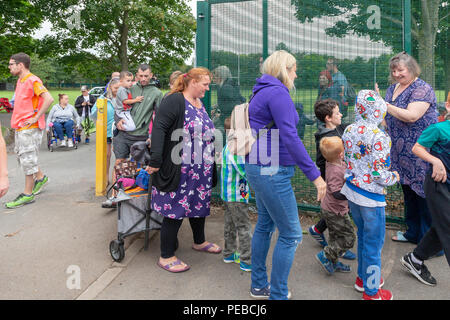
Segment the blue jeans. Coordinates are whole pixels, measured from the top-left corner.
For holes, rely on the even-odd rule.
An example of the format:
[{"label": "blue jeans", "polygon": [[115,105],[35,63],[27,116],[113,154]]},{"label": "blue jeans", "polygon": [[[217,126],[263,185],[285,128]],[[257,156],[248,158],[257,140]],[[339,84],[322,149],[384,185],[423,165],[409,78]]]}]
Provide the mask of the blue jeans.
[{"label": "blue jeans", "polygon": [[381,252],[384,244],[385,234],[385,207],[367,207],[361,206],[350,201],[348,201],[351,214],[354,221],[357,227],[358,245],[357,251],[358,263],[358,275],[363,281],[365,293],[370,296],[376,294],[379,288],[381,276]]},{"label": "blue jeans", "polygon": [[72,139],[73,135],[72,129],[74,124],[73,120],[69,120],[65,122],[55,122],[53,123],[53,127],[55,131],[56,135],[59,140],[63,140],[64,138],[64,133],[63,129],[64,129],[68,138],[68,139]]},{"label": "blue jeans", "polygon": [[254,191],[258,213],[258,218],[252,240],[252,261],[251,287],[261,289],[269,285],[266,267],[266,260],[270,245],[273,232],[278,228],[279,234],[273,253],[271,279],[270,283],[271,289],[270,299],[287,299],[288,291],[287,281],[297,248],[302,239],[302,230],[300,224],[296,199],[291,184],[291,180],[295,170],[295,166],[266,167],[250,164],[244,164],[248,181]]}]

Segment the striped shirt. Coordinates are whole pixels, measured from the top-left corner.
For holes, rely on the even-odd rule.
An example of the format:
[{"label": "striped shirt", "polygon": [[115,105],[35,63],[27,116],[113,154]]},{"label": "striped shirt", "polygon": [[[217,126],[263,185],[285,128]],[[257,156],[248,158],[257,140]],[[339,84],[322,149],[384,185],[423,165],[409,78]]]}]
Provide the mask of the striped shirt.
[{"label": "striped shirt", "polygon": [[227,202],[240,202],[247,203],[250,197],[249,186],[246,178],[244,165],[245,161],[244,157],[232,155],[228,149],[226,144],[222,152],[221,188],[221,199]]}]

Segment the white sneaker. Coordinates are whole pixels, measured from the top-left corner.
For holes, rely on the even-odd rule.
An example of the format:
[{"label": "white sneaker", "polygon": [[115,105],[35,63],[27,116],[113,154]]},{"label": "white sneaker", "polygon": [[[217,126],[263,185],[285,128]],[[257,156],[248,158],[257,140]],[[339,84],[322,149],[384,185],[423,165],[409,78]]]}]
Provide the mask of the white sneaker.
[{"label": "white sneaker", "polygon": [[65,140],[61,140],[60,145],[62,147],[66,147],[66,141]]},{"label": "white sneaker", "polygon": [[108,198],[106,201],[105,200],[102,204],[102,208],[116,208],[117,206],[117,202],[113,201],[116,199],[113,197]]},{"label": "white sneaker", "polygon": [[68,147],[71,148],[74,146],[72,139],[69,139],[68,142]]}]

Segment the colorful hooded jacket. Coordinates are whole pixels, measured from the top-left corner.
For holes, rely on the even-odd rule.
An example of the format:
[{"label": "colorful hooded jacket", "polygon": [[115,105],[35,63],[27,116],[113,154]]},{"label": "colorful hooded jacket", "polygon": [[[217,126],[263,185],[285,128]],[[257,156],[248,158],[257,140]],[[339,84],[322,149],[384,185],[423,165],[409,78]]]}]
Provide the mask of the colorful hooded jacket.
[{"label": "colorful hooded jacket", "polygon": [[395,174],[389,170],[391,166],[390,158],[391,138],[377,127],[385,117],[387,110],[387,106],[385,102],[375,91],[369,90],[361,90],[358,95],[355,110],[355,121],[352,125],[347,126],[342,137],[344,142],[345,154],[344,159],[347,165],[345,176],[347,186],[362,195],[377,201],[385,201],[386,187],[395,184],[397,181]]}]

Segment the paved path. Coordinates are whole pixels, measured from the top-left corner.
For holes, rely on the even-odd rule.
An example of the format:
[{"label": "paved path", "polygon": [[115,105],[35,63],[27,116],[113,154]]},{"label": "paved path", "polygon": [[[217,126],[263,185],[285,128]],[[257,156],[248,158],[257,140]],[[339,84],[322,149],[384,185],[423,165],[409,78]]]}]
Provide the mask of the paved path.
[{"label": "paved path", "polygon": [[[186,221],[180,229],[180,247],[176,255],[192,266],[190,271],[180,274],[172,274],[159,268],[156,264],[159,254],[159,232],[153,232],[149,250],[143,251],[143,238],[126,239],[126,258],[121,264],[113,263],[108,250],[109,242],[117,236],[117,216],[115,211],[99,208],[103,199],[94,197],[95,157],[95,136],[90,145],[81,144],[78,150],[57,150],[51,154],[42,146],[40,157],[43,171],[51,178],[49,185],[37,198],[36,202],[15,210],[0,209],[0,285],[0,299],[219,299],[234,300],[249,299],[250,274],[240,271],[237,264],[223,264],[221,256],[191,250],[192,236],[189,225]],[[289,286],[293,293],[293,299],[360,299],[361,295],[352,288],[356,273],[326,275],[314,258],[320,247],[307,234],[298,249],[289,279]],[[388,230],[383,255],[383,267],[382,274],[386,282],[385,288],[392,290],[395,299],[450,299],[450,269],[443,257],[433,259],[426,264],[438,281],[437,287],[429,287],[421,284],[402,269],[398,259],[407,251],[413,249],[413,245],[393,243],[389,240],[394,231]],[[2,204],[12,199],[23,189],[24,177],[13,155],[8,155],[8,162],[11,187],[9,193],[0,200]],[[222,208],[214,208],[212,216],[207,219],[206,228],[207,240],[223,245],[223,215]],[[80,289],[69,289],[71,285],[76,285],[73,270],[80,271]],[[355,271],[357,264],[353,261],[349,263]]]}]

